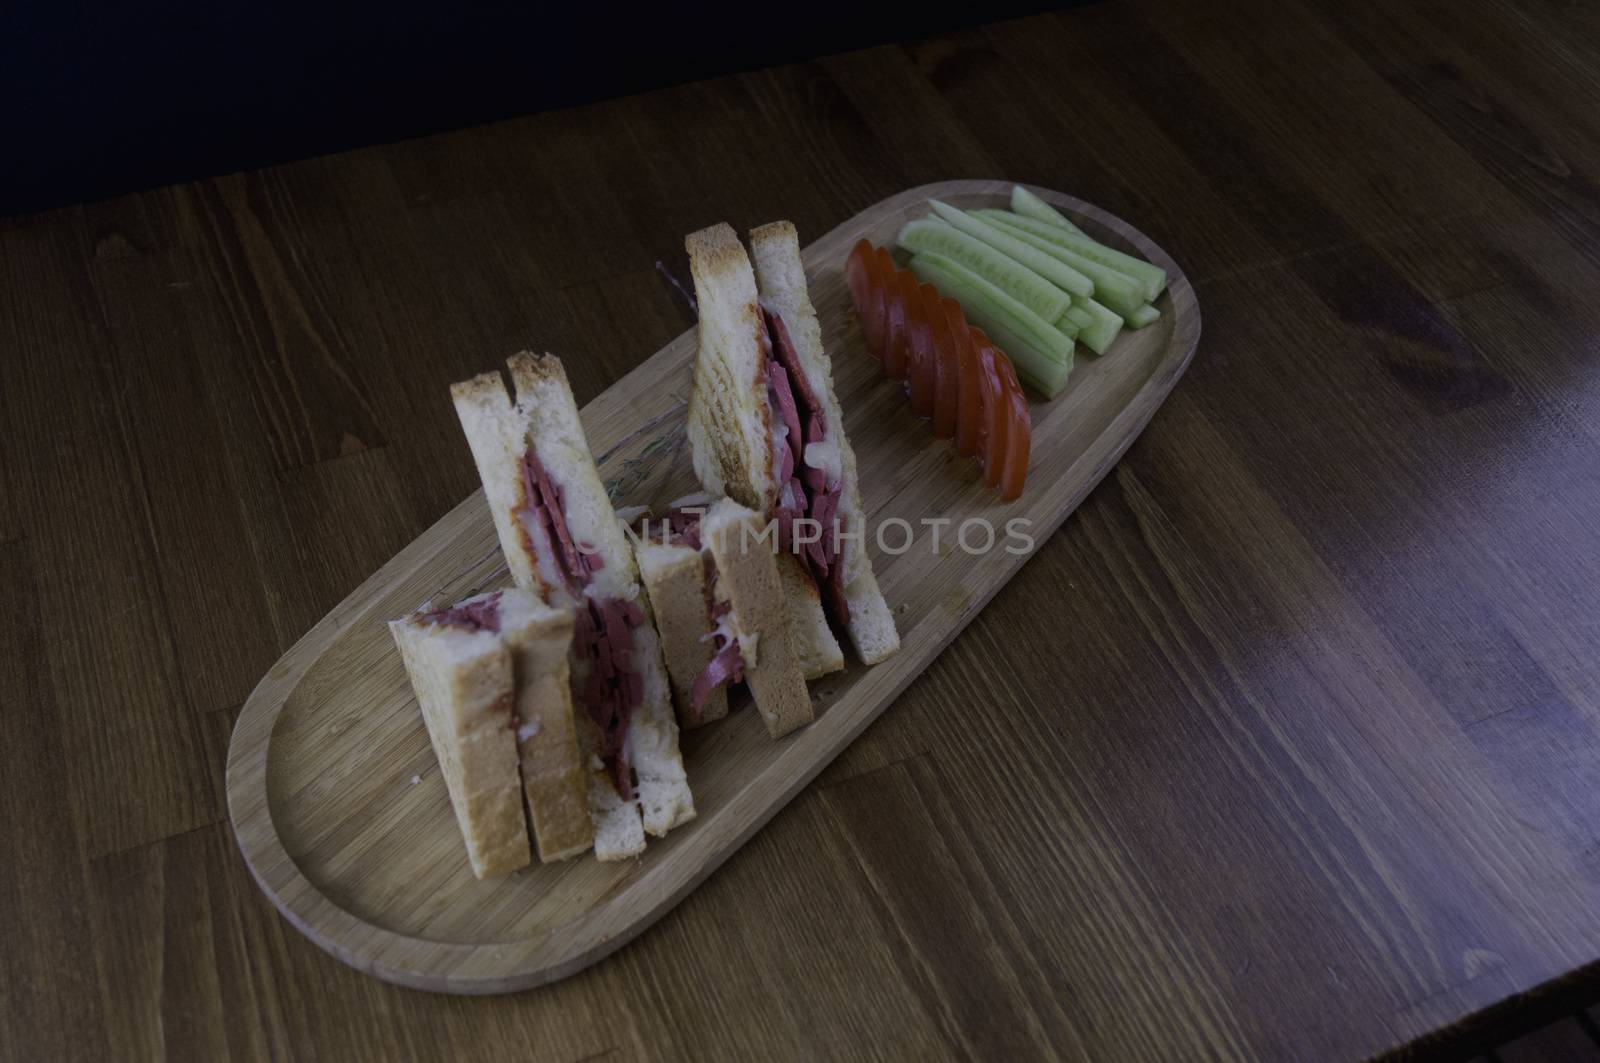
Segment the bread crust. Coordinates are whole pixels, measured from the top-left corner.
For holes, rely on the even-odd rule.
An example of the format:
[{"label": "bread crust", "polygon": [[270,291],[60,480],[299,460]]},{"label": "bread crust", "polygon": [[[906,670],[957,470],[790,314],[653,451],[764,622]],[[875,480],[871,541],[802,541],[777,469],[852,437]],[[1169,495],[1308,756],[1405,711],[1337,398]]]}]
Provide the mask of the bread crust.
[{"label": "bread crust", "polygon": [[[856,459],[845,430],[843,412],[834,389],[831,362],[822,345],[820,324],[809,296],[797,231],[790,221],[778,221],[752,229],[749,235],[759,298],[782,317],[813,390],[823,402],[829,432],[836,441],[841,459],[841,492],[839,513],[847,529],[861,530],[865,524]],[[864,539],[846,538],[840,548],[845,570],[845,595],[849,609],[848,633],[859,658],[868,665],[883,661],[900,647],[894,618],[875,578]]]},{"label": "bread crust", "polygon": [[[517,583],[557,606],[572,602],[557,574],[544,572],[515,515],[525,504],[522,459],[530,447],[564,496],[564,517],[573,538],[604,562],[593,571],[590,592],[599,598],[624,598],[637,603],[645,614],[645,625],[633,629],[633,658],[643,680],[645,698],[628,724],[627,754],[638,778],[637,799],[623,801],[600,759],[598,732],[581,706],[572,709],[580,773],[583,777],[597,858],[622,859],[643,850],[645,830],[658,835],[694,817],[694,806],[683,768],[667,679],[647,600],[641,596],[634,555],[596,470],[564,368],[557,357],[524,351],[506,360],[517,392],[514,405],[497,375],[487,373],[452,387],[452,394],[474,455],[507,560]],[[569,843],[552,841],[551,854],[567,851]]]},{"label": "bread crust", "polygon": [[514,684],[511,654],[498,636],[490,632],[470,632],[422,621],[414,614],[391,622],[389,627],[413,687],[446,786],[474,875],[481,879],[505,874],[530,864],[531,853],[523,807],[515,737],[509,727],[513,708]]},{"label": "bread crust", "polygon": [[688,428],[696,473],[707,490],[716,495],[725,494],[761,513],[769,512],[778,495],[773,478],[773,445],[770,407],[766,395],[766,357],[761,342],[764,327],[758,309],[754,274],[744,248],[733,229],[724,222],[687,235],[685,242],[700,312],[697,359],[688,412]]},{"label": "bread crust", "polygon": [[[686,240],[700,313],[699,340],[688,427],[696,472],[708,492],[727,496],[763,515],[770,514],[779,495],[773,469],[775,446],[766,381],[767,335],[757,302],[756,275],[746,251],[731,227],[719,224],[689,235]],[[814,581],[797,558],[787,555],[779,559],[780,577],[789,602],[793,644],[809,679],[843,668],[843,655],[827,623]]]},{"label": "bread crust", "polygon": [[538,565],[515,513],[524,505],[524,492],[520,474],[520,462],[527,443],[525,421],[517,415],[500,374],[490,372],[451,385],[451,396],[478,471],[504,556],[516,586],[549,600],[553,587],[539,574]]},{"label": "bread crust", "polygon": [[689,547],[640,542],[635,546],[642,581],[657,619],[680,728],[691,729],[726,717],[728,709],[727,691],[720,686],[713,691],[697,714],[692,707],[692,685],[714,655],[713,641],[705,637],[710,629],[704,561],[700,552]]},{"label": "bread crust", "polygon": [[571,608],[550,608],[528,591],[507,591],[502,599],[502,639],[511,652],[516,688],[517,741],[523,790],[539,860],[546,863],[576,856],[592,847],[594,834],[587,807],[586,786],[577,740],[570,680],[570,653],[574,622]]},{"label": "bread crust", "polygon": [[778,738],[812,721],[814,714],[800,664],[790,645],[790,625],[776,561],[769,547],[756,540],[763,520],[756,512],[725,498],[711,508],[702,521],[702,537],[717,566],[716,595],[729,601],[743,661],[745,680],[751,691],[758,712],[772,737]]},{"label": "bread crust", "polygon": [[[648,598],[642,594],[633,550],[600,478],[562,362],[553,355],[525,351],[513,355],[506,361],[516,389],[516,409],[526,420],[528,437],[547,473],[563,492],[565,521],[575,541],[592,548],[603,565],[592,573],[586,593],[598,599],[620,598],[635,602],[644,614],[644,624],[632,630],[632,658],[643,684],[643,699],[628,722],[624,751],[637,779],[635,805],[645,833],[660,836],[694,817],[695,811],[680,753],[678,729],[661,648]],[[610,801],[591,802],[591,810],[611,817]],[[600,855],[604,838],[597,819],[596,850]],[[591,783],[592,796],[601,779]]]}]

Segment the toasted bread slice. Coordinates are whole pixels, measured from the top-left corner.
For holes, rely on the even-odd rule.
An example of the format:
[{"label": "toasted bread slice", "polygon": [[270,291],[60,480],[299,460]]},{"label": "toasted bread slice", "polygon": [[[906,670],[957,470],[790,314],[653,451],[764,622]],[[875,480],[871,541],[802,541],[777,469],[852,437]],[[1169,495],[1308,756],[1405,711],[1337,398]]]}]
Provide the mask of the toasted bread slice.
[{"label": "toasted bread slice", "polygon": [[644,586],[657,621],[680,726],[686,730],[724,718],[729,710],[726,689],[715,688],[697,713],[693,708],[692,689],[695,680],[711,660],[714,645],[708,637],[710,589],[706,584],[706,569],[701,552],[691,547],[640,539],[635,544],[635,552]]},{"label": "toasted bread slice", "polygon": [[577,742],[570,678],[569,656],[573,635],[573,610],[548,606],[532,592],[515,588],[503,591],[499,603],[500,637],[511,653],[515,684],[515,731],[526,807],[541,863],[562,860],[586,851],[593,843],[594,831],[587,807],[587,780]]},{"label": "toasted bread slice", "polygon": [[521,462],[527,446],[527,420],[515,410],[500,374],[491,372],[451,385],[451,395],[485,492],[485,496],[508,567],[516,585],[548,601],[564,595],[558,575],[550,570],[540,573],[539,560],[516,513],[525,504]]},{"label": "toasted bread slice", "polygon": [[[658,639],[641,593],[631,547],[606,495],[585,439],[577,408],[559,359],[522,352],[507,360],[518,398],[513,406],[498,376],[489,373],[454,387],[452,390],[514,578],[551,602],[584,605],[618,599],[638,606],[645,622],[631,629],[631,662],[640,677],[643,700],[631,714],[624,737],[623,755],[637,778],[637,800],[624,800],[601,761],[599,728],[584,725],[587,710],[578,712],[577,734],[589,774],[590,809],[595,828],[595,849],[601,860],[635,855],[643,846],[643,831],[660,834],[694,817]],[[561,517],[578,548],[596,558],[579,604],[561,574],[547,534],[518,517],[525,507],[524,455],[531,451],[561,496]],[[581,683],[589,668],[588,658],[574,655],[571,668]]]},{"label": "toasted bread slice", "polygon": [[769,512],[776,498],[771,417],[766,395],[766,354],[759,340],[764,330],[757,308],[754,275],[742,244],[731,227],[720,223],[685,238],[699,313],[697,357],[687,425],[695,471],[704,488],[714,496],[727,495],[761,513]]},{"label": "toasted bread slice", "polygon": [[[686,242],[699,310],[698,350],[688,412],[688,430],[695,472],[708,493],[727,496],[765,516],[771,513],[778,499],[777,468],[780,456],[767,390],[767,362],[770,356],[765,327],[758,310],[755,276],[744,248],[731,226],[722,223],[688,235]],[[805,567],[791,556],[781,567],[789,602],[794,644],[810,679],[843,667],[843,655],[827,623],[815,585]]]},{"label": "toasted bread slice", "polygon": [[[529,864],[531,855],[518,766],[517,740],[511,726],[515,695],[513,654],[496,632],[434,622],[420,613],[393,621],[388,624],[414,689],[451,800],[473,872],[479,879],[508,873]],[[470,606],[485,602],[493,595],[482,595],[461,604]]]},{"label": "toasted bread slice", "polygon": [[[452,397],[477,468],[508,567],[516,584],[553,604],[575,605],[547,552],[538,550],[518,515],[526,504],[522,457],[530,446],[528,416],[514,406],[499,373],[486,373],[451,386]],[[622,859],[642,853],[645,843],[636,802],[623,800],[601,761],[599,735],[583,707],[575,705],[573,716],[596,854],[601,859]],[[574,651],[569,653],[569,672],[578,665]]]},{"label": "toasted bread slice", "polygon": [[644,614],[644,623],[632,629],[632,662],[642,681],[644,699],[633,714],[626,731],[626,757],[637,778],[639,812],[645,831],[658,836],[696,816],[679,748],[678,733],[660,643],[650,611],[650,603],[641,591],[632,547],[600,479],[582,427],[579,412],[560,360],[547,354],[541,357],[523,351],[507,360],[517,394],[516,410],[526,419],[528,442],[563,495],[565,521],[574,541],[600,559],[585,593],[597,600],[622,599],[635,603]]},{"label": "toasted bread slice", "polygon": [[[783,320],[812,389],[824,407],[830,437],[837,443],[842,469],[839,514],[843,528],[854,531],[866,528],[856,463],[845,429],[843,413],[834,390],[831,362],[822,345],[820,324],[809,296],[796,228],[788,221],[778,221],[752,230],[749,236],[759,297]],[[845,568],[844,587],[849,612],[848,633],[860,659],[868,665],[880,662],[899,649],[899,638],[893,616],[879,588],[866,547],[866,536],[841,539],[841,553]]]},{"label": "toasted bread slice", "polygon": [[795,554],[780,550],[776,557],[776,566],[788,605],[792,646],[808,681],[844,668],[843,652],[829,625],[818,587],[803,563]]},{"label": "toasted bread slice", "polygon": [[743,663],[743,673],[761,717],[772,737],[780,737],[812,721],[814,715],[800,663],[791,647],[789,618],[775,559],[770,546],[757,540],[765,518],[726,497],[710,508],[701,521],[701,538],[714,561],[716,573],[715,597],[731,603],[730,620]]},{"label": "toasted bread slice", "polygon": [[[537,548],[531,536],[539,529],[525,527],[518,515],[527,502],[523,476],[523,457],[531,445],[528,413],[514,406],[499,373],[487,373],[451,386],[453,400],[482,482],[486,498],[507,563],[516,585],[555,605],[576,606],[549,553],[548,542]],[[601,759],[599,732],[582,706],[574,706],[573,718],[597,858],[605,860],[624,859],[643,851],[645,840],[637,803],[622,798]],[[574,646],[569,653],[569,669],[575,671],[580,666]]]}]

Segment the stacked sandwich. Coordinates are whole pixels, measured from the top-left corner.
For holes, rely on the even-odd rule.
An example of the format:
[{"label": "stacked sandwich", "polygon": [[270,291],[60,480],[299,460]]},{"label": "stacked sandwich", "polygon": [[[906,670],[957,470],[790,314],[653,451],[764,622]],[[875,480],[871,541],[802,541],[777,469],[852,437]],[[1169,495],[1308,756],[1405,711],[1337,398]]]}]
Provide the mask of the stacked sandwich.
[{"label": "stacked sandwich", "polygon": [[493,372],[453,386],[453,394],[515,586],[440,609],[425,609],[390,624],[419,699],[475,872],[480,878],[593,850],[600,860],[624,859],[696,814],[678,743],[679,727],[700,727],[728,714],[728,686],[744,682],[769,733],[776,738],[812,721],[807,680],[845,666],[830,620],[848,635],[863,663],[874,664],[898,649],[898,634],[871,569],[855,468],[792,226],[784,221],[751,232],[754,266],[731,228],[721,224],[687,238],[701,321],[688,430],[703,496],[629,529],[620,522],[601,483],[560,360],[520,353],[508,361],[515,399]]},{"label": "stacked sandwich", "polygon": [[686,240],[700,318],[698,348],[687,425],[696,474],[709,497],[721,497],[709,510],[675,509],[643,532],[638,562],[657,614],[674,616],[663,636],[681,724],[694,727],[726,714],[725,684],[744,679],[766,726],[776,738],[812,720],[805,681],[844,668],[843,654],[829,621],[847,633],[863,663],[876,664],[898,649],[898,635],[865,550],[865,525],[853,452],[846,435],[818,320],[808,294],[796,230],[782,221],[750,232],[754,264],[732,228],[723,223],[692,234]]}]

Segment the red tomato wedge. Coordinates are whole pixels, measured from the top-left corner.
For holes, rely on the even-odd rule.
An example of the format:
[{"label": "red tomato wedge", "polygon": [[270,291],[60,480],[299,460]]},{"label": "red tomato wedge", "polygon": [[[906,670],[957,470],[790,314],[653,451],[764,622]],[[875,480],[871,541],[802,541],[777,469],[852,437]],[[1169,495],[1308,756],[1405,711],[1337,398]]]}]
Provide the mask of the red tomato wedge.
[{"label": "red tomato wedge", "polygon": [[957,336],[959,386],[956,443],[958,456],[971,456],[979,453],[983,424],[982,415],[983,407],[979,365],[977,336],[982,335],[980,331],[967,326],[963,317],[963,328]]},{"label": "red tomato wedge", "polygon": [[932,322],[930,318],[925,291],[933,292],[931,285],[916,286],[914,292],[908,295],[908,375],[909,397],[913,411],[920,416],[932,418],[934,411],[936,372]]},{"label": "red tomato wedge", "polygon": [[1005,389],[997,361],[1001,357],[981,330],[974,330],[974,339],[978,346],[978,363],[983,409],[980,449],[982,454],[984,483],[991,487],[999,486],[1006,453],[1008,421],[1006,415]]},{"label": "red tomato wedge", "polygon": [[[886,281],[884,288],[887,307],[887,324],[884,357],[885,372],[894,380],[905,380],[907,371],[908,313],[911,300],[907,298],[907,285],[914,291],[916,286],[914,277],[908,272],[896,273],[890,260],[881,275]],[[879,248],[879,256],[886,259],[888,253]]]},{"label": "red tomato wedge", "polygon": [[997,367],[1001,371],[1005,388],[1006,454],[1001,474],[1000,489],[1002,501],[1012,501],[1021,496],[1028,470],[1031,442],[1031,419],[1021,385],[1010,359],[1001,355],[996,358]]},{"label": "red tomato wedge", "polygon": [[927,331],[925,317],[921,311],[920,294],[918,284],[913,274],[908,271],[899,271],[894,278],[898,290],[896,299],[903,305],[905,317],[904,358],[899,376],[911,385],[921,370],[913,360],[914,356],[919,353],[916,347],[919,337],[919,330],[924,337]]},{"label": "red tomato wedge", "polygon": [[887,331],[886,306],[883,281],[874,276],[875,261],[874,248],[863,238],[853,248],[846,264],[846,274],[852,301],[858,311],[869,350],[881,359]]},{"label": "red tomato wedge", "polygon": [[959,358],[952,329],[951,307],[954,307],[956,318],[965,326],[956,301],[943,298],[932,285],[923,284],[922,291],[931,326],[935,361],[934,368],[934,391],[933,430],[936,438],[951,438],[955,434],[958,402]]},{"label": "red tomato wedge", "polygon": [[886,374],[904,386],[914,413],[929,418],[936,438],[953,438],[958,455],[980,457],[984,483],[999,490],[1003,501],[1015,500],[1023,492],[1031,451],[1031,420],[1026,400],[1013,364],[982,331],[970,325],[956,300],[941,295],[933,285],[919,283],[911,271],[897,269],[888,251],[861,239],[851,250],[845,264],[847,284],[870,351],[881,359]]}]

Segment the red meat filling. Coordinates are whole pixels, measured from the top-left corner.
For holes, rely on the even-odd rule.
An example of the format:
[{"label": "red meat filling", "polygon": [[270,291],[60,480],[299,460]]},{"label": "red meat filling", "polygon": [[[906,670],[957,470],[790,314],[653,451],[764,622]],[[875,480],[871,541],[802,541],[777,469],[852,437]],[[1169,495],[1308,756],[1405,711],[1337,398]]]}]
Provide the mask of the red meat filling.
[{"label": "red meat filling", "polygon": [[419,618],[422,623],[448,625],[474,632],[480,631],[499,632],[500,628],[499,605],[502,593],[496,592],[479,600],[421,614]]},{"label": "red meat filling", "polygon": [[[825,602],[837,622],[847,626],[849,618],[839,537],[844,531],[843,519],[838,512],[841,482],[828,483],[826,471],[803,464],[804,445],[825,441],[828,429],[823,405],[811,388],[782,318],[763,304],[762,308],[768,349],[767,372],[772,415],[787,428],[778,474],[779,494],[772,516],[777,521],[779,546],[801,556],[823,596]],[[816,521],[822,530],[819,540],[799,545],[795,541],[795,521],[803,517]]]},{"label": "red meat filling", "polygon": [[574,695],[584,706],[601,734],[600,755],[624,800],[633,795],[632,773],[626,759],[625,738],[634,713],[643,702],[643,680],[632,661],[633,629],[645,623],[643,613],[635,602],[619,598],[597,599],[584,593],[595,572],[603,569],[603,561],[588,543],[575,543],[565,522],[563,490],[550,479],[531,447],[523,456],[524,507],[518,512],[530,552],[536,549],[532,529],[538,529],[549,547],[563,584],[576,603],[573,652],[576,659],[587,663],[586,675],[573,677]]}]

